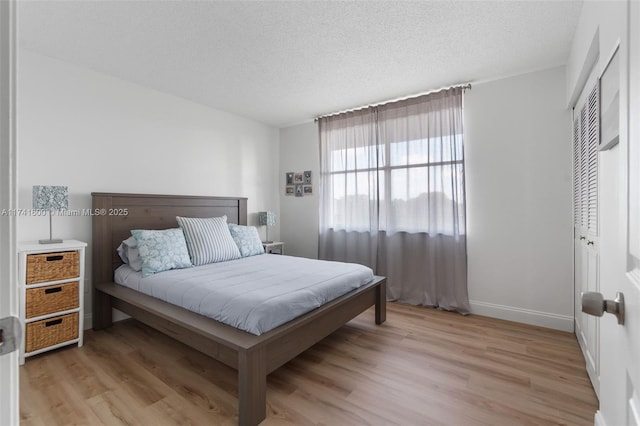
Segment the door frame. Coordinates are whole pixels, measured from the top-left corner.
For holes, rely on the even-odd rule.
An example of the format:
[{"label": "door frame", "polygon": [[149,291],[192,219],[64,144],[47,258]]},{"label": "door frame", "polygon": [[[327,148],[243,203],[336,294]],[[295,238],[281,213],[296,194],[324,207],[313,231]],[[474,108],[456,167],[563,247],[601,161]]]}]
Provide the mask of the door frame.
[{"label": "door frame", "polygon": [[[17,269],[17,239],[16,235],[17,179],[16,102],[17,37],[16,0],[0,0],[0,206],[6,210],[0,217],[0,299],[0,316],[18,316],[18,298],[16,285]],[[19,381],[18,352],[14,352],[0,357],[0,371],[9,377],[3,377],[4,386],[0,386],[0,424],[19,425]]]}]

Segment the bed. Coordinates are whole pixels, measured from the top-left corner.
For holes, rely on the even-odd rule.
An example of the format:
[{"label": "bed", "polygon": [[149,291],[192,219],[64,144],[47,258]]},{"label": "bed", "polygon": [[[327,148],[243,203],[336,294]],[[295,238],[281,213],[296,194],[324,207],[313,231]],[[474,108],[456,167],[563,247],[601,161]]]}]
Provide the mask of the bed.
[{"label": "bed", "polygon": [[375,305],[375,323],[382,324],[386,318],[386,282],[384,277],[376,277],[370,282],[264,334],[254,335],[123,286],[114,283],[114,270],[123,263],[116,251],[117,246],[130,235],[130,229],[164,229],[177,227],[176,216],[201,217],[227,216],[230,223],[247,224],[247,198],[103,193],[92,193],[92,234],[93,328],[98,330],[111,326],[113,307],[150,326],[206,354],[238,371],[238,420],[240,425],[258,425],[266,416],[266,376],[370,307]]}]

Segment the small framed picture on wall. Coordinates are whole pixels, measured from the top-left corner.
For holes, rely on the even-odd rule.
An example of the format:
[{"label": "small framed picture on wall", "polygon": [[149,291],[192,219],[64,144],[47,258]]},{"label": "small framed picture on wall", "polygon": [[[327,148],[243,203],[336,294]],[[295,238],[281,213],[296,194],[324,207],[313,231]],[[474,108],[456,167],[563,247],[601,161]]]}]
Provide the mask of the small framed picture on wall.
[{"label": "small framed picture on wall", "polygon": [[312,195],[313,193],[312,186],[308,185],[304,185],[303,188],[304,195]]},{"label": "small framed picture on wall", "polygon": [[302,173],[294,173],[294,184],[301,184],[304,182],[303,175]]},{"label": "small framed picture on wall", "polygon": [[293,185],[289,185],[285,187],[285,195],[289,196],[293,196],[295,191],[295,187]]},{"label": "small framed picture on wall", "polygon": [[304,184],[307,185],[311,185],[312,183],[312,172],[310,171],[304,171]]},{"label": "small framed picture on wall", "polygon": [[294,183],[294,173],[292,172],[287,172],[286,175],[286,185],[293,185]]},{"label": "small framed picture on wall", "polygon": [[303,186],[302,184],[298,184],[296,185],[295,186],[295,196],[297,197],[301,197],[304,195],[303,190]]}]

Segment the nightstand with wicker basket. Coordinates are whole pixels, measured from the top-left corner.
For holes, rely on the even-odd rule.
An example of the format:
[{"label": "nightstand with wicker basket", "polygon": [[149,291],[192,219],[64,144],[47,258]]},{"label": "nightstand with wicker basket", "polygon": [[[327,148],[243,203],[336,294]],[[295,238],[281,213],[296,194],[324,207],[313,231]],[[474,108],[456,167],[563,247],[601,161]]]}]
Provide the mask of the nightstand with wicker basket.
[{"label": "nightstand with wicker basket", "polygon": [[37,354],[71,344],[77,344],[80,348],[83,344],[84,294],[84,260],[86,243],[74,240],[66,240],[61,243],[53,244],[24,243],[19,245],[19,256],[20,314],[24,336],[20,354],[20,364],[24,363],[25,358]]}]

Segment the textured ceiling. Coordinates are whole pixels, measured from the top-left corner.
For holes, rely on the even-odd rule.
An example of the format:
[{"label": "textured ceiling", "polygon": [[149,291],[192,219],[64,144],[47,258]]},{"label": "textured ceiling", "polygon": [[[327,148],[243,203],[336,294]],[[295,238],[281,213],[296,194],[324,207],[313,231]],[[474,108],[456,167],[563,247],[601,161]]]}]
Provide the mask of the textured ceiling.
[{"label": "textured ceiling", "polygon": [[278,127],[303,122],[319,115],[422,92],[458,83],[478,81],[565,64],[583,1],[461,1],[373,2],[307,1],[303,2],[169,1],[19,1],[18,17],[20,46],[37,52]]}]

